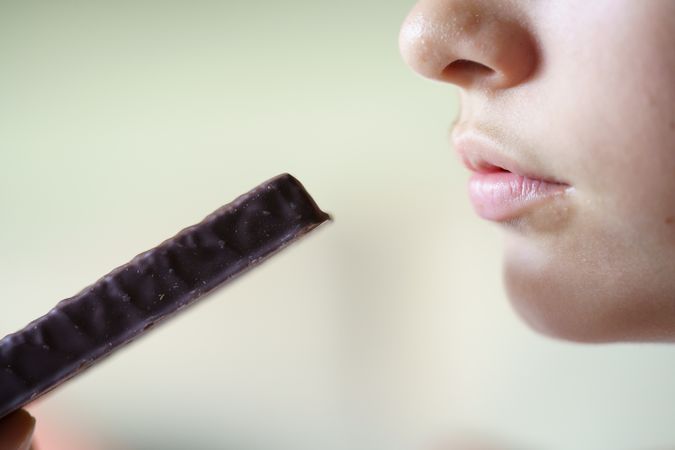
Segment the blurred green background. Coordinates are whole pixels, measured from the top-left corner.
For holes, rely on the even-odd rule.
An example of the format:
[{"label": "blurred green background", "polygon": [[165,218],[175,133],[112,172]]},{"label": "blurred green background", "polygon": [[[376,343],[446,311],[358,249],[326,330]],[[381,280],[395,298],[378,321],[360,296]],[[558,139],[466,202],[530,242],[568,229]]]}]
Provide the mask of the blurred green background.
[{"label": "blurred green background", "polygon": [[2,1],[0,12],[0,336],[14,331],[109,271],[268,178],[285,171],[295,174],[336,221],[43,399],[33,407],[43,448],[98,449],[366,450],[427,449],[446,439],[476,436],[524,449],[651,449],[675,442],[675,352],[668,346],[642,345],[581,346],[553,341],[531,332],[513,313],[500,287],[501,231],[473,216],[465,191],[466,176],[448,144],[447,130],[458,109],[455,88],[422,80],[407,69],[398,56],[397,33],[411,1],[85,1]]}]

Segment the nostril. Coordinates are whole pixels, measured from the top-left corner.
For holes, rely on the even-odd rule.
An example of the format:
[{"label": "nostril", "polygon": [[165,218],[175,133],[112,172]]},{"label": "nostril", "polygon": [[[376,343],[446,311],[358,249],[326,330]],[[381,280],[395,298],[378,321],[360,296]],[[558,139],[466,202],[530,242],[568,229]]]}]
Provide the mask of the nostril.
[{"label": "nostril", "polygon": [[494,73],[495,71],[487,66],[478,62],[469,60],[459,59],[454,61],[446,67],[443,71],[444,74],[449,74],[455,72],[471,72],[477,75],[488,75]]},{"label": "nostril", "polygon": [[459,59],[454,61],[443,69],[441,76],[446,80],[453,83],[461,84],[490,76],[496,73],[496,71],[485,65],[474,61],[462,59]]}]

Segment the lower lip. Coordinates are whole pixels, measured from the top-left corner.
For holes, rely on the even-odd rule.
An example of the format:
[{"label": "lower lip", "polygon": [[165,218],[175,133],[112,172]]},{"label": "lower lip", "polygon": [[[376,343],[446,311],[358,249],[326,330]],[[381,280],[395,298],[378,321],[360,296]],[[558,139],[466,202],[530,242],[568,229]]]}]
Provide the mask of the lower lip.
[{"label": "lower lip", "polygon": [[505,221],[513,219],[565,192],[570,185],[549,182],[530,178],[505,171],[487,173],[474,173],[469,180],[469,196],[476,212],[482,218],[493,221]]}]

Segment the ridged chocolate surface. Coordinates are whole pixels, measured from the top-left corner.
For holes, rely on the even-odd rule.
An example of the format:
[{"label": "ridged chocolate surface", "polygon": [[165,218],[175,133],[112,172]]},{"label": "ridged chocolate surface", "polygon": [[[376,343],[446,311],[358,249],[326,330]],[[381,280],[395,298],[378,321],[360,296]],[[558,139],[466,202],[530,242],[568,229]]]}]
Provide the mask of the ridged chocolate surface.
[{"label": "ridged chocolate surface", "polygon": [[21,330],[0,340],[0,418],[58,385],[102,357],[141,334],[157,322],[168,317],[226,281],[256,264],[328,219],[297,180],[286,173],[266,182],[214,212],[197,225],[187,228],[158,246],[136,257],[128,263],[114,270],[75,296],[60,302],[50,311]]}]

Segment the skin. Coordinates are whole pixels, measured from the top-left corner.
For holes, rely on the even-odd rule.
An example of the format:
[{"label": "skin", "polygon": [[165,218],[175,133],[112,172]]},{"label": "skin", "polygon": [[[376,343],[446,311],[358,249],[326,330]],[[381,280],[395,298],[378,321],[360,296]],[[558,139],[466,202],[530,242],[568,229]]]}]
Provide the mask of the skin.
[{"label": "skin", "polygon": [[44,449],[53,450],[94,450],[102,448],[99,440],[94,439],[83,429],[82,424],[77,424],[77,430],[71,425],[64,425],[57,420],[43,421],[40,426],[36,428],[36,419],[27,411],[22,409],[0,419],[0,450],[40,450]]},{"label": "skin", "polygon": [[675,51],[675,2],[667,0],[519,0],[419,0],[400,29],[400,47],[403,58],[411,68],[423,76],[460,87],[462,110],[452,132],[454,139],[470,136],[488,140],[513,160],[548,178],[571,185],[565,194],[510,221],[499,222],[505,232],[504,279],[507,294],[520,315],[535,329],[553,337],[585,342],[631,341],[673,341],[675,337]]},{"label": "skin", "polygon": [[31,447],[31,441],[35,425],[35,419],[29,413],[24,410],[19,410],[0,420],[0,450],[29,450]]}]

